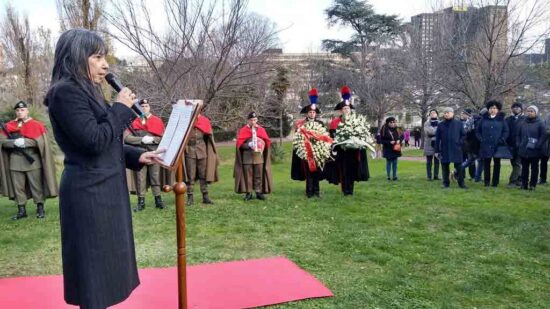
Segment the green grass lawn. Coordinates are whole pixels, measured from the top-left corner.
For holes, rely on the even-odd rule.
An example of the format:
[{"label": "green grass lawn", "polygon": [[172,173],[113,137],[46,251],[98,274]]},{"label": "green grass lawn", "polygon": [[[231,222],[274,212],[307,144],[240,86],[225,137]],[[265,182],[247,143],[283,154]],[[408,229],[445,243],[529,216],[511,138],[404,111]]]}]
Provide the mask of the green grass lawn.
[{"label": "green grass lawn", "polygon": [[[232,175],[233,147],[222,147],[221,181],[211,186],[211,198],[217,203],[212,207],[195,206],[187,208],[188,264],[194,264],[276,256],[286,256],[326,284],[334,293],[336,297],[304,301],[277,306],[283,308],[550,308],[550,186],[539,187],[535,193],[505,188],[510,166],[503,166],[501,187],[489,188],[467,181],[468,190],[457,189],[455,184],[448,190],[442,190],[439,183],[425,181],[425,168],[423,162],[399,161],[399,182],[386,181],[384,160],[370,160],[371,181],[356,184],[356,194],[351,197],[342,197],[337,186],[321,183],[322,198],[306,199],[304,183],[291,181],[289,175],[290,158],[273,166],[275,192],[265,201],[244,202],[241,196],[234,193]],[[0,277],[61,274],[59,218],[56,199],[47,201],[47,218],[42,221],[32,218],[15,222],[8,219],[17,211],[10,200],[3,198],[0,203]],[[139,268],[176,266],[176,253],[174,200],[171,193],[164,195],[169,208],[161,212],[154,208],[151,195],[147,198],[148,208],[133,217]]]}]

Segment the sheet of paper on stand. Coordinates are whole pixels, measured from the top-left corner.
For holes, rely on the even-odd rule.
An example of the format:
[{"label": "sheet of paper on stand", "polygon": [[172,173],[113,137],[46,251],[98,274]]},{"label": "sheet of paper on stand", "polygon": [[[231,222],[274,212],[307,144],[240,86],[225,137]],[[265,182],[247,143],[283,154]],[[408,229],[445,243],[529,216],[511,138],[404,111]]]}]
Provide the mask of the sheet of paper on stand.
[{"label": "sheet of paper on stand", "polygon": [[167,167],[173,167],[182,149],[185,145],[184,144],[189,131],[195,120],[202,105],[202,100],[179,100],[173,105],[171,114],[163,136],[161,141],[159,144],[159,148],[167,149],[166,150],[162,157],[163,165]]}]

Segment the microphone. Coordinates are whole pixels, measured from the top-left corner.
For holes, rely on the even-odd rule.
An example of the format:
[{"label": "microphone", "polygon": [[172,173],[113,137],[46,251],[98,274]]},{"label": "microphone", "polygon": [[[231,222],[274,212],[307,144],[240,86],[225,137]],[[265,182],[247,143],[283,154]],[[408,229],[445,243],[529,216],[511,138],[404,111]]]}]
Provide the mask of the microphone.
[{"label": "microphone", "polygon": [[[117,93],[121,91],[124,87],[114,74],[110,73],[109,73],[105,75],[105,79],[107,82]],[[144,112],[140,105],[139,106],[140,99],[136,99],[133,103],[132,107],[131,107],[134,112],[139,116],[143,118],[144,116]]]}]

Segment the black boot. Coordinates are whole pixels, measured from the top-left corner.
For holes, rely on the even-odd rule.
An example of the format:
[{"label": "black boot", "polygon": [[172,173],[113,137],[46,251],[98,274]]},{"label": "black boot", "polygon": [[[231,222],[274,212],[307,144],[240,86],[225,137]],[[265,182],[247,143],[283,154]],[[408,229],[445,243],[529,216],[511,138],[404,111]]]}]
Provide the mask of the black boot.
[{"label": "black boot", "polygon": [[143,197],[138,197],[138,200],[136,208],[134,208],[134,212],[137,212],[142,211],[145,207],[145,198]]},{"label": "black boot", "polygon": [[187,205],[189,206],[193,205],[194,201],[193,196],[193,194],[187,194]]},{"label": "black boot", "polygon": [[38,203],[37,206],[37,213],[36,217],[40,219],[46,218],[45,217],[45,212],[43,203]]},{"label": "black boot", "polygon": [[202,203],[205,204],[214,204],[213,201],[210,200],[208,194],[209,193],[203,193],[203,198]]},{"label": "black boot", "polygon": [[265,196],[261,193],[260,192],[256,192],[256,198],[259,200],[265,200]]},{"label": "black boot", "polygon": [[154,197],[155,201],[155,207],[160,209],[164,209],[165,207],[165,206],[162,200],[160,195]]},{"label": "black boot", "polygon": [[27,216],[25,205],[18,205],[18,212],[13,218],[12,216],[12,220],[18,220],[24,218],[28,217]]},{"label": "black boot", "polygon": [[250,193],[246,193],[244,197],[244,200],[247,201],[248,201],[252,199],[252,194]]}]

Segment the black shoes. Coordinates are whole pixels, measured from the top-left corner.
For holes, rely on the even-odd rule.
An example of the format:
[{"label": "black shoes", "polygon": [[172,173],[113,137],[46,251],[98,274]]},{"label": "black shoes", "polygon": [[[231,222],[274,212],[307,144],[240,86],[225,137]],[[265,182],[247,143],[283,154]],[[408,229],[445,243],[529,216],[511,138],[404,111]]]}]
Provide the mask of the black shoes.
[{"label": "black shoes", "polygon": [[261,200],[265,200],[265,196],[261,193],[260,192],[256,192],[256,199]]},{"label": "black shoes", "polygon": [[18,205],[18,210],[17,214],[13,217],[12,216],[12,220],[18,220],[24,218],[28,217],[27,216],[25,205]]},{"label": "black shoes", "polygon": [[252,199],[252,194],[250,193],[246,193],[244,197],[244,200],[247,201],[248,201]]},{"label": "black shoes", "polygon": [[38,219],[42,219],[45,218],[45,212],[43,203],[38,203],[37,206],[37,212],[36,216]]},{"label": "black shoes", "polygon": [[137,212],[142,211],[145,207],[145,198],[143,197],[138,197],[138,200],[136,208],[134,208],[134,212]]},{"label": "black shoes", "polygon": [[164,209],[165,207],[160,195],[154,197],[155,201],[155,207],[160,209]]},{"label": "black shoes", "polygon": [[213,201],[210,200],[208,194],[209,193],[204,193],[203,196],[202,203],[205,204],[214,204]]}]

